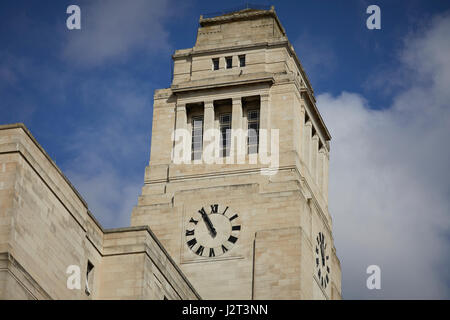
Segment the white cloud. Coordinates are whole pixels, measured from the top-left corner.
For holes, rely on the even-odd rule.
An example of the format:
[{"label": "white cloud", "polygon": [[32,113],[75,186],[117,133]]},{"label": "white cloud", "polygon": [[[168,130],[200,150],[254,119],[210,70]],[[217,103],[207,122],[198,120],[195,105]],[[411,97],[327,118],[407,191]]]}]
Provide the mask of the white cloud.
[{"label": "white cloud", "polygon": [[71,63],[86,66],[94,66],[113,60],[123,60],[129,57],[131,53],[138,52],[145,54],[153,53],[158,50],[165,50],[169,49],[168,40],[168,34],[162,22],[170,16],[169,8],[173,5],[169,1],[159,0],[135,0],[131,1],[110,0],[106,1],[92,1],[80,3],[81,13],[81,30],[65,31],[67,42],[63,49],[63,57]]},{"label": "white cloud", "polygon": [[[364,97],[354,93],[344,92],[337,96],[322,94],[318,96],[318,105],[333,135],[330,168],[330,210],[334,220],[335,240],[343,271],[343,298],[446,298],[450,297],[448,264],[450,260],[450,245],[448,236],[450,221],[449,165],[450,161],[450,152],[447,147],[450,134],[450,54],[450,14],[433,19],[427,29],[407,37],[401,57],[398,75],[409,75],[402,81],[409,87],[396,93],[391,106],[378,110],[371,109]],[[371,264],[380,265],[382,275],[381,290],[368,290],[365,285],[367,277],[365,270]]]}]

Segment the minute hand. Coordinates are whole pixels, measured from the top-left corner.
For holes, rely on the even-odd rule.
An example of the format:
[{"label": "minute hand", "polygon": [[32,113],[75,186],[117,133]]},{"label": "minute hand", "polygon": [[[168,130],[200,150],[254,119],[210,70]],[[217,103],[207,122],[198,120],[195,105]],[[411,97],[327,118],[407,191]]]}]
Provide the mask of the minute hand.
[{"label": "minute hand", "polygon": [[204,210],[202,210],[198,212],[200,212],[204,221],[206,225],[208,230],[213,238],[214,237],[215,237],[217,233],[211,221],[208,216]]}]

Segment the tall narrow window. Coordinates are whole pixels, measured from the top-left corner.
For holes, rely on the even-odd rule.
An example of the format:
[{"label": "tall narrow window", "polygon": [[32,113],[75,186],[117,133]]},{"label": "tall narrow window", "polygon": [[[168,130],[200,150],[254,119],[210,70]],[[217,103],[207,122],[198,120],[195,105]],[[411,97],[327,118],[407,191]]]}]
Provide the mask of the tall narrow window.
[{"label": "tall narrow window", "polygon": [[88,296],[91,295],[93,287],[94,273],[94,266],[89,260],[87,264],[86,279],[86,283],[85,292]]},{"label": "tall narrow window", "polygon": [[212,60],[213,66],[213,70],[219,70],[219,58],[213,58]]},{"label": "tall narrow window", "polygon": [[203,134],[203,117],[193,117],[192,122],[192,136],[191,159],[194,160],[201,160],[202,156]]},{"label": "tall narrow window", "polygon": [[247,116],[248,122],[248,154],[258,153],[259,139],[259,110],[251,110],[249,111],[248,112],[248,118]]},{"label": "tall narrow window", "polygon": [[231,69],[232,67],[232,58],[231,56],[229,57],[224,58],[226,59],[226,67],[227,69]]},{"label": "tall narrow window", "polygon": [[245,55],[239,55],[239,59],[240,67],[245,67],[246,63]]},{"label": "tall narrow window", "polygon": [[231,137],[231,114],[223,114],[221,115],[220,116],[220,131],[221,135],[220,144],[220,154],[222,157],[226,157],[230,155]]}]

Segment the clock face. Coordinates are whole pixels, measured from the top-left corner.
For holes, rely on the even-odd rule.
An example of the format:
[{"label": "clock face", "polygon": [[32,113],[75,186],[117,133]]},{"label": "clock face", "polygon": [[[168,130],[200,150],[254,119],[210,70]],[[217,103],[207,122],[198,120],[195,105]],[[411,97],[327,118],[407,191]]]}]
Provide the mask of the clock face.
[{"label": "clock face", "polygon": [[330,281],[330,273],[329,260],[329,256],[327,252],[327,244],[325,239],[325,235],[321,232],[319,232],[316,238],[315,251],[315,258],[316,274],[320,284],[325,290]]},{"label": "clock face", "polygon": [[241,229],[241,225],[239,215],[236,211],[227,206],[216,204],[212,204],[200,208],[190,216],[186,226],[185,235],[186,244],[191,251],[197,255],[202,257],[211,258],[221,256],[231,250],[238,240]]}]

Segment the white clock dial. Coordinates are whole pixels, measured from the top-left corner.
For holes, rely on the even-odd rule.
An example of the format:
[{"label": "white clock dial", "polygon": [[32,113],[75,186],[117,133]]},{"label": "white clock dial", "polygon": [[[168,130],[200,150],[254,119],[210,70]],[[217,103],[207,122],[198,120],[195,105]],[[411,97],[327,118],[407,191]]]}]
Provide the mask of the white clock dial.
[{"label": "white clock dial", "polygon": [[322,232],[319,232],[316,238],[315,249],[314,248],[315,257],[316,275],[319,281],[319,283],[325,290],[330,281],[330,275],[329,258],[325,236]]},{"label": "white clock dial", "polygon": [[211,258],[221,256],[231,250],[238,240],[241,229],[241,226],[239,214],[228,206],[213,204],[199,208],[197,212],[193,213],[190,217],[185,230],[186,244],[190,250],[198,256]]}]

